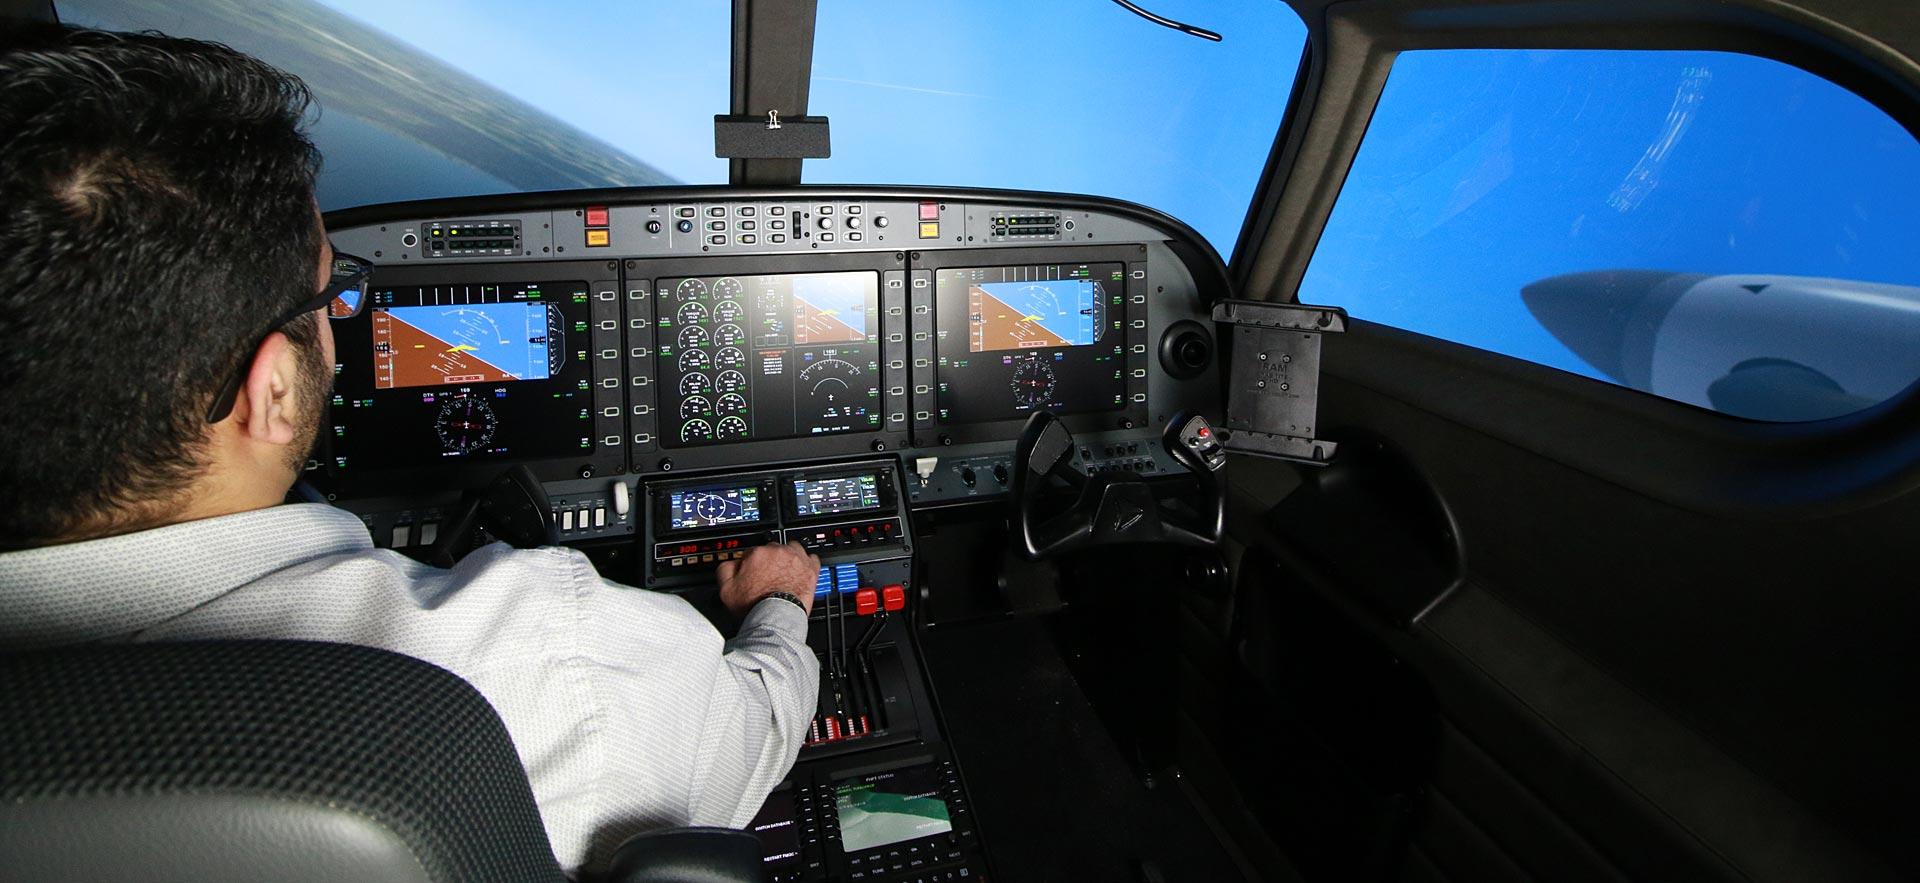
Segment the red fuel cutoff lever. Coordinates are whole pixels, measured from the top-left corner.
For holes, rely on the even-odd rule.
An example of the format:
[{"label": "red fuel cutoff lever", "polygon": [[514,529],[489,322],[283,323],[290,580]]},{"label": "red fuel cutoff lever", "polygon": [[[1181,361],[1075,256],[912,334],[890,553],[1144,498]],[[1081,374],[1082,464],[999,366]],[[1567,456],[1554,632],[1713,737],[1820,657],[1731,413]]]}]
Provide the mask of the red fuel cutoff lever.
[{"label": "red fuel cutoff lever", "polygon": [[874,614],[879,608],[879,599],[877,591],[870,587],[863,587],[858,590],[855,597],[856,613],[863,616]]},{"label": "red fuel cutoff lever", "polygon": [[888,611],[900,611],[906,606],[906,599],[903,585],[895,584],[883,587],[881,591],[882,607]]}]

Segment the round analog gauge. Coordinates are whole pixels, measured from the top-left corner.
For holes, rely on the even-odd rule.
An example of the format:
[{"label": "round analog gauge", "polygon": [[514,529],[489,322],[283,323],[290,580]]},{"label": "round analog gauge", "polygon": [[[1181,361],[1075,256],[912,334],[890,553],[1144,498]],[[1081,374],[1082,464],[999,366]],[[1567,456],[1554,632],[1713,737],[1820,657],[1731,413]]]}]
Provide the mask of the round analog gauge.
[{"label": "round analog gauge", "polygon": [[719,373],[717,381],[717,388],[722,393],[742,393],[746,390],[747,382],[743,373],[736,370],[726,370]]},{"label": "round analog gauge", "polygon": [[836,408],[853,406],[853,399],[860,387],[861,370],[852,363],[836,358],[826,358],[810,365],[800,373],[798,385],[804,389],[820,414]]},{"label": "round analog gauge", "polygon": [[713,336],[714,343],[721,346],[734,346],[739,344],[743,341],[745,336],[743,331],[738,324],[723,324],[716,329]]},{"label": "round analog gauge", "polygon": [[742,414],[747,410],[748,404],[745,398],[737,393],[724,393],[717,401],[717,413],[724,415]]},{"label": "round analog gauge", "polygon": [[712,359],[708,352],[702,349],[688,349],[680,352],[677,363],[678,369],[682,372],[709,370],[712,366]]},{"label": "round analog gauge", "polygon": [[720,349],[714,356],[714,365],[721,369],[741,368],[745,366],[746,360],[743,351],[736,347],[728,346]]},{"label": "round analog gauge", "polygon": [[687,325],[679,330],[677,341],[682,350],[705,347],[710,344],[710,336],[706,328],[696,325]]},{"label": "round analog gauge", "polygon": [[498,425],[497,418],[490,404],[483,399],[469,394],[458,394],[443,400],[435,419],[435,429],[446,452],[460,454],[470,453],[484,448],[491,443]]},{"label": "round analog gauge", "polygon": [[1037,407],[1050,401],[1057,382],[1057,378],[1052,366],[1038,359],[1026,359],[1016,365],[1011,383],[1015,404],[1024,407]]},{"label": "round analog gauge", "polygon": [[679,414],[682,420],[698,417],[711,416],[713,409],[712,403],[703,395],[692,395],[683,400],[680,405]]},{"label": "round analog gauge", "polygon": [[707,441],[714,439],[714,428],[708,420],[696,418],[689,420],[683,424],[680,430],[680,441],[685,442]]},{"label": "round analog gauge", "polygon": [[738,301],[729,299],[720,301],[715,305],[713,314],[716,321],[725,322],[737,322],[743,316],[744,312]]},{"label": "round analog gauge", "polygon": [[[744,286],[739,280],[733,277],[724,277],[714,281],[710,289],[715,299],[738,299],[744,295]],[[739,304],[735,304],[736,310]]]},{"label": "round analog gauge", "polygon": [[705,395],[711,393],[713,389],[712,380],[705,373],[694,372],[683,375],[679,383],[679,392],[680,396]]},{"label": "round analog gauge", "polygon": [[702,301],[708,298],[709,292],[708,285],[703,279],[695,278],[688,278],[680,281],[675,288],[675,297],[677,302],[685,302]]},{"label": "round analog gauge", "polygon": [[725,416],[718,421],[716,431],[719,439],[733,439],[742,438],[747,435],[748,428],[744,419],[738,416]]},{"label": "round analog gauge", "polygon": [[557,376],[564,368],[567,353],[566,340],[566,318],[558,305],[551,304],[547,306],[547,325],[545,343],[547,350],[549,366],[549,376]]},{"label": "round analog gauge", "polygon": [[677,321],[684,326],[707,322],[710,314],[706,305],[698,302],[690,302],[681,304],[676,313]]},{"label": "round analog gauge", "polygon": [[1092,324],[1093,341],[1097,342],[1103,339],[1108,330],[1107,323],[1107,295],[1100,281],[1096,280],[1091,283],[1092,293],[1090,309]]}]

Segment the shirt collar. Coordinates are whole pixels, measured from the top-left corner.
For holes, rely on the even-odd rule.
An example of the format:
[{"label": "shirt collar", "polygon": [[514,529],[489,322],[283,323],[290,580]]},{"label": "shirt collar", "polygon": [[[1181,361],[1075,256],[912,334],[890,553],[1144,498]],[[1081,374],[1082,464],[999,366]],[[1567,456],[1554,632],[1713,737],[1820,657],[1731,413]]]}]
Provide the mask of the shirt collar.
[{"label": "shirt collar", "polygon": [[124,637],[172,618],[270,574],[323,556],[372,549],[371,537],[356,515],[322,504],[294,504],[165,526],[119,536],[0,554],[0,647],[22,649]]}]

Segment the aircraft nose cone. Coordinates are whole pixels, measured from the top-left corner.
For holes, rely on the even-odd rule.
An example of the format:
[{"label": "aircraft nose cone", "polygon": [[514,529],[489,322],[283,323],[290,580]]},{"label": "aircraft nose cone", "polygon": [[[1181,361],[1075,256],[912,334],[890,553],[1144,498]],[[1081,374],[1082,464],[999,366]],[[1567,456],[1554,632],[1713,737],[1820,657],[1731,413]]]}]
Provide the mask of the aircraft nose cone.
[{"label": "aircraft nose cone", "polygon": [[1679,296],[1706,276],[1654,270],[1600,270],[1553,276],[1524,286],[1520,296],[1530,312],[1541,325],[1586,362],[1616,382],[1643,388],[1650,380],[1654,335]]}]

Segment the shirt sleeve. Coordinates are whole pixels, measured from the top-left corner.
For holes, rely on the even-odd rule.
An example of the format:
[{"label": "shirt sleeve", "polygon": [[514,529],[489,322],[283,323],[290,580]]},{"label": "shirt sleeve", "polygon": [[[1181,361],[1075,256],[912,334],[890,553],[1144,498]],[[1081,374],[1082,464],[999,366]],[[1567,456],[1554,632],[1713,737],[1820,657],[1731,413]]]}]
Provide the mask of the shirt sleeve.
[{"label": "shirt sleeve", "polygon": [[[819,662],[806,645],[807,618],[801,608],[780,599],[764,600],[749,611],[735,637],[728,641],[697,611],[681,597],[612,583],[593,575],[579,626],[591,648],[587,667],[589,703],[598,708],[594,750],[603,760],[594,785],[594,859],[601,862],[627,835],[667,825],[744,827],[793,766],[817,703]],[[549,703],[549,713],[577,713]],[[539,792],[538,767],[530,765]]]},{"label": "shirt sleeve", "polygon": [[[801,608],[783,599],[764,599],[749,611],[735,637],[727,643],[723,656],[729,676],[741,692],[740,715],[709,716],[701,742],[733,754],[735,763],[717,763],[705,786],[694,791],[691,817],[698,823],[743,828],[757,812],[770,789],[792,768],[817,704],[819,667],[817,659],[806,644],[807,616]],[[727,770],[753,771],[742,780]]]}]

